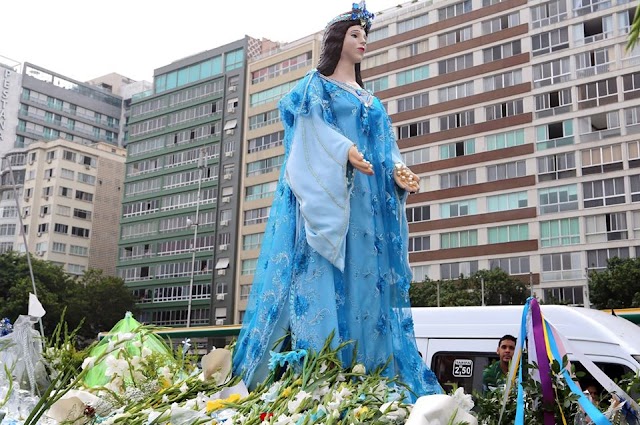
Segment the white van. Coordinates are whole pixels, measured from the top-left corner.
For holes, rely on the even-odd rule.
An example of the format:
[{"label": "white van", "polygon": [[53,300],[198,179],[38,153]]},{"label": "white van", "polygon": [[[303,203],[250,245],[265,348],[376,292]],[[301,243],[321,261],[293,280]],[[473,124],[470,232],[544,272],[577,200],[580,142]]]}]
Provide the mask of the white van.
[{"label": "white van", "polygon": [[[428,307],[412,308],[416,340],[418,348],[425,361],[436,374],[440,382],[448,392],[454,385],[465,387],[465,392],[482,391],[482,372],[497,356],[496,351],[499,339],[506,333],[518,337],[523,310],[523,306],[487,306],[483,307]],[[574,307],[551,305],[542,305],[541,310],[546,319],[569,341],[568,354],[571,361],[571,346],[586,355],[612,379],[640,369],[640,327],[624,319],[596,310]],[[577,370],[585,370],[579,363],[574,362]]]}]

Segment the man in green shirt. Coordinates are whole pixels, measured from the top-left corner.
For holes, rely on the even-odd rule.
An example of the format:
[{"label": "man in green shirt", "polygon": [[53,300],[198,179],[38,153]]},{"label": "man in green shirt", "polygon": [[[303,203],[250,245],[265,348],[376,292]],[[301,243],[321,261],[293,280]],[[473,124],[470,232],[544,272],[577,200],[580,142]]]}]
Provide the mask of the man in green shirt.
[{"label": "man in green shirt", "polygon": [[484,392],[497,389],[505,385],[509,368],[509,365],[515,351],[516,343],[516,339],[514,336],[507,334],[502,337],[499,341],[497,352],[499,359],[486,368],[483,372],[483,390]]}]

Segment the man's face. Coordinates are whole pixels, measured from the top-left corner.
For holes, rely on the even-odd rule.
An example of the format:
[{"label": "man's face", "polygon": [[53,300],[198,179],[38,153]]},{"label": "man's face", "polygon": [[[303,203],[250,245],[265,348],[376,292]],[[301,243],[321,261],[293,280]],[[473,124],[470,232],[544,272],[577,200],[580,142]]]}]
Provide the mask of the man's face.
[{"label": "man's face", "polygon": [[515,349],[515,342],[505,339],[500,344],[497,350],[497,353],[501,362],[508,363],[510,362],[513,356]]}]

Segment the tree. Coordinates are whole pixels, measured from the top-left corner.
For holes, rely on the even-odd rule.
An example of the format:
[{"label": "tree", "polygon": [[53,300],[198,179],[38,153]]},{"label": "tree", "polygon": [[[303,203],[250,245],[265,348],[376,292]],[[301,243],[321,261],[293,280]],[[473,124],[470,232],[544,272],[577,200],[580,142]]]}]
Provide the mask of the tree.
[{"label": "tree", "polygon": [[[103,275],[99,270],[87,270],[83,276],[75,278],[67,274],[60,266],[32,257],[31,259],[38,298],[46,311],[43,321],[45,335],[49,335],[58,323],[66,308],[65,320],[70,328],[74,329],[83,323],[78,334],[86,339],[95,339],[99,331],[108,330],[129,311],[133,311],[135,307],[135,300],[131,292],[126,288],[122,279]],[[0,255],[0,317],[7,317],[14,322],[19,315],[28,313],[29,292],[33,292],[26,256],[13,252],[8,252]]]},{"label": "tree", "polygon": [[640,307],[640,258],[632,258],[622,259],[615,257],[608,260],[607,269],[598,272],[592,271],[589,275],[589,296],[591,304],[596,308],[600,309],[613,308],[623,308]]},{"label": "tree", "polygon": [[637,5],[633,21],[630,27],[630,32],[628,42],[625,50],[632,50],[635,46],[640,36],[640,4]]},{"label": "tree", "polygon": [[423,282],[414,282],[410,289],[410,297],[412,306],[416,307],[423,306],[438,306],[438,286],[440,294],[440,306],[477,306],[482,305],[482,281],[484,277],[484,297],[485,305],[504,305],[515,304],[520,305],[524,304],[529,294],[527,286],[520,280],[511,276],[501,269],[494,269],[490,270],[481,270],[468,277],[461,276],[459,280],[450,280],[432,281],[428,279]]}]

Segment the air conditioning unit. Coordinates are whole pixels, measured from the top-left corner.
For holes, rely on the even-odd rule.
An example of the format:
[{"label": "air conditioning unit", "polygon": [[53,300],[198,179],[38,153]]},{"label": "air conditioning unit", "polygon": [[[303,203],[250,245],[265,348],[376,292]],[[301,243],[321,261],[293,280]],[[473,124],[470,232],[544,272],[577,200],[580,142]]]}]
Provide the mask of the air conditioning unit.
[{"label": "air conditioning unit", "polygon": [[217,271],[217,275],[222,276],[226,275],[226,269],[220,269]]},{"label": "air conditioning unit", "polygon": [[228,107],[227,110],[228,113],[234,113],[235,111],[235,107]]},{"label": "air conditioning unit", "polygon": [[231,180],[232,176],[232,174],[226,174],[223,176],[224,180]]},{"label": "air conditioning unit", "polygon": [[237,86],[235,85],[230,85],[229,88],[229,92],[235,92],[237,90]]},{"label": "air conditioning unit", "polygon": [[230,222],[230,220],[221,220],[220,223],[221,226],[228,226]]},{"label": "air conditioning unit", "polygon": [[45,217],[45,213],[41,212],[39,215],[40,218],[44,218]]},{"label": "air conditioning unit", "polygon": [[42,236],[42,232],[37,232],[37,236],[40,237]]},{"label": "air conditioning unit", "polygon": [[33,165],[35,161],[32,159],[29,160],[29,165]]},{"label": "air conditioning unit", "polygon": [[229,152],[225,152],[225,156],[228,157],[232,157],[234,152],[232,151],[227,151]]},{"label": "air conditioning unit", "polygon": [[225,131],[225,134],[229,135],[233,135],[235,131],[235,129],[229,129]]},{"label": "air conditioning unit", "polygon": [[48,196],[44,196],[44,200],[47,201],[49,200],[49,197]]},{"label": "air conditioning unit", "polygon": [[223,319],[216,319],[216,322],[215,322],[217,326],[221,326],[224,325],[224,321],[226,320]]},{"label": "air conditioning unit", "polygon": [[219,250],[224,251],[226,251],[228,248],[228,244],[220,244],[219,246]]},{"label": "air conditioning unit", "polygon": [[86,170],[90,170],[91,167],[89,166],[91,165],[85,164],[85,168]]},{"label": "air conditioning unit", "polygon": [[225,203],[229,203],[231,200],[231,196],[225,196],[223,197],[222,198],[222,202]]},{"label": "air conditioning unit", "polygon": [[221,293],[223,294],[217,294],[216,299],[219,301],[224,301],[225,298],[225,294]]},{"label": "air conditioning unit", "polygon": [[44,254],[44,252],[42,251],[38,251],[37,250],[36,255],[42,257]]},{"label": "air conditioning unit", "polygon": [[47,158],[48,159],[46,160],[48,164],[49,162],[49,164],[52,163],[52,158]]},{"label": "air conditioning unit", "polygon": [[31,198],[27,195],[26,196],[25,194],[24,199],[27,203],[30,199]]}]

